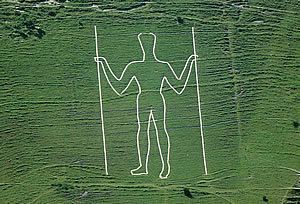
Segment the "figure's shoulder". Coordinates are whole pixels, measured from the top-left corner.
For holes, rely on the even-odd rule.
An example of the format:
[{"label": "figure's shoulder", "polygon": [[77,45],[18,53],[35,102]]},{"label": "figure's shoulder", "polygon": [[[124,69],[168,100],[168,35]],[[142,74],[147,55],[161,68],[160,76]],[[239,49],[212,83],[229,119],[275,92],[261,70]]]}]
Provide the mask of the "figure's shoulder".
[{"label": "figure's shoulder", "polygon": [[133,61],[129,62],[126,66],[126,68],[130,68],[131,69],[137,66],[139,62],[140,61]]},{"label": "figure's shoulder", "polygon": [[139,60],[141,61],[135,60],[137,61],[133,61],[129,62],[127,66],[129,66],[133,67],[144,62],[144,61]]},{"label": "figure's shoulder", "polygon": [[160,61],[160,63],[164,65],[166,67],[170,69],[172,69],[172,67],[170,63],[166,61]]}]

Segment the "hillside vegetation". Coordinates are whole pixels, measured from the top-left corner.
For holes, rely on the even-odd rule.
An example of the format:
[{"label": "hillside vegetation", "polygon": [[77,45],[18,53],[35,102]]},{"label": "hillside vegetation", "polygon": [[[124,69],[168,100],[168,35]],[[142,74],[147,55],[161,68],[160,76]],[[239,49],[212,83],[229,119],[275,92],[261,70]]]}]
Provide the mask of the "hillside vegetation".
[{"label": "hillside vegetation", "polygon": [[[298,0],[277,1],[273,0],[191,1],[122,2],[81,0],[67,1],[49,1],[31,0],[13,1],[1,0],[0,5],[0,44],[1,48],[0,65],[0,203],[213,203],[299,203],[300,142],[299,137],[300,108],[299,101],[300,28],[299,13],[300,9]],[[98,29],[99,55],[106,58],[118,77],[130,61],[141,59],[142,55],[137,36],[141,32],[154,32],[157,37],[157,58],[170,62],[178,75],[183,68],[186,60],[193,52],[191,27],[195,27],[196,52],[199,56],[198,63],[208,175],[204,175],[195,76],[194,70],[183,95],[178,95],[165,85],[164,92],[168,107],[167,122],[171,143],[171,173],[169,178],[162,180],[158,177],[161,167],[154,126],[150,127],[151,147],[149,163],[149,175],[131,176],[129,171],[139,165],[136,150],[136,104],[137,86],[133,83],[122,98],[117,96],[103,77],[102,83],[103,103],[109,175],[105,175],[97,73],[95,58],[94,25]]]}]

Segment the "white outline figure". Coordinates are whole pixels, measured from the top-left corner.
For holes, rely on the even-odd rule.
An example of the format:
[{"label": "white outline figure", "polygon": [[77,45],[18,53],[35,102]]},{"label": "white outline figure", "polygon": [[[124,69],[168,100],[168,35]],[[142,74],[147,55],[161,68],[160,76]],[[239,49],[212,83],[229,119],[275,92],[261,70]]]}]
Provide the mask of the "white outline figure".
[{"label": "white outline figure", "polygon": [[[98,76],[99,84],[99,94],[101,95],[100,73],[99,66],[100,62],[105,76],[110,86],[117,95],[120,96],[126,91],[133,80],[135,80],[137,84],[138,88],[138,93],[136,101],[137,105],[137,119],[138,123],[137,140],[137,151],[138,153],[139,167],[130,171],[132,175],[141,175],[148,174],[148,162],[150,151],[150,125],[152,120],[155,128],[157,140],[158,147],[162,164],[162,169],[159,175],[160,179],[164,179],[168,177],[170,173],[170,165],[169,161],[170,149],[170,141],[168,133],[166,127],[166,111],[167,109],[165,99],[163,95],[163,86],[165,81],[173,91],[179,95],[182,94],[185,89],[192,70],[193,62],[195,62],[195,66],[196,74],[197,76],[196,60],[197,56],[195,50],[194,30],[192,27],[194,51],[194,54],[189,57],[179,77],[178,77],[169,63],[158,59],[155,54],[156,39],[156,35],[152,33],[142,33],[138,34],[138,38],[140,46],[142,50],[143,55],[143,59],[139,61],[133,61],[128,64],[124,69],[119,78],[114,74],[107,61],[104,57],[99,57],[98,53],[97,34],[96,27],[95,25],[96,55],[95,60],[97,63]],[[139,98],[142,92],[140,84],[136,76],[132,76],[129,81],[125,88],[120,92],[116,90],[109,79],[107,71],[103,63],[104,62],[110,73],[109,74],[118,81],[122,80],[125,74],[128,67],[133,64],[145,62],[145,58],[146,54],[142,43],[140,38],[142,34],[152,35],[154,39],[152,51],[153,56],[156,61],[160,63],[166,64],[170,69],[172,73],[176,80],[181,81],[191,59],[192,60],[188,72],[184,85],[181,91],[177,91],[171,84],[166,76],[162,77],[161,83],[159,91],[163,102],[163,123],[164,131],[167,137],[167,156],[166,167],[161,148],[159,140],[159,136],[156,121],[154,117],[153,111],[151,108],[148,120],[147,135],[148,143],[146,159],[145,164],[145,172],[138,173],[134,172],[137,171],[143,167],[141,157],[139,139],[141,127],[141,122],[139,116]],[[207,174],[203,134],[201,113],[200,106],[200,99],[199,92],[198,77],[196,77],[198,99],[199,113],[200,118],[201,134],[205,172]],[[105,141],[104,130],[103,115],[103,111],[101,110],[103,140],[104,148],[105,163],[106,175],[107,173],[107,163]],[[102,110],[102,98],[100,95],[100,107]],[[165,168],[167,168],[167,173],[163,175]]]}]

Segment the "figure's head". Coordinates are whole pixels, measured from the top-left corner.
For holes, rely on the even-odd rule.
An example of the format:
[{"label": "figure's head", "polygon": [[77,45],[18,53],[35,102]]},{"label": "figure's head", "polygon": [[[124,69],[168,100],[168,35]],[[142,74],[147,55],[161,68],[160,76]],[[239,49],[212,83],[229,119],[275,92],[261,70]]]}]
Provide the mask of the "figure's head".
[{"label": "figure's head", "polygon": [[153,33],[140,33],[138,36],[139,41],[142,49],[144,51],[143,56],[144,60],[146,58],[155,57],[155,52],[154,54],[155,49],[156,37]]}]

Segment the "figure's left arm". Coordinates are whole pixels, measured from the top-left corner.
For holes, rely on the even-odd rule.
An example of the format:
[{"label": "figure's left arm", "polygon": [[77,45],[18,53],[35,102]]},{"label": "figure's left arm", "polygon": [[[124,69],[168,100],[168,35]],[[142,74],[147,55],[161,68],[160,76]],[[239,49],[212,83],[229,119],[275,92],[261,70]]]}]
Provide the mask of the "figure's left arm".
[{"label": "figure's left arm", "polygon": [[168,63],[170,70],[169,72],[165,74],[165,78],[164,79],[169,85],[177,94],[181,94],[184,90],[185,89],[189,78],[191,73],[192,68],[195,63],[195,61],[198,56],[196,55],[191,55],[187,60],[185,65],[182,71],[178,77],[172,68]]},{"label": "figure's left arm", "polygon": [[120,77],[117,77],[112,70],[106,59],[103,57],[95,57],[95,61],[98,63],[100,63],[103,69],[102,69],[110,87],[112,88],[117,95],[121,96],[127,89],[132,81],[134,77],[129,71],[129,68],[132,73],[132,64],[128,64],[124,69]]}]

